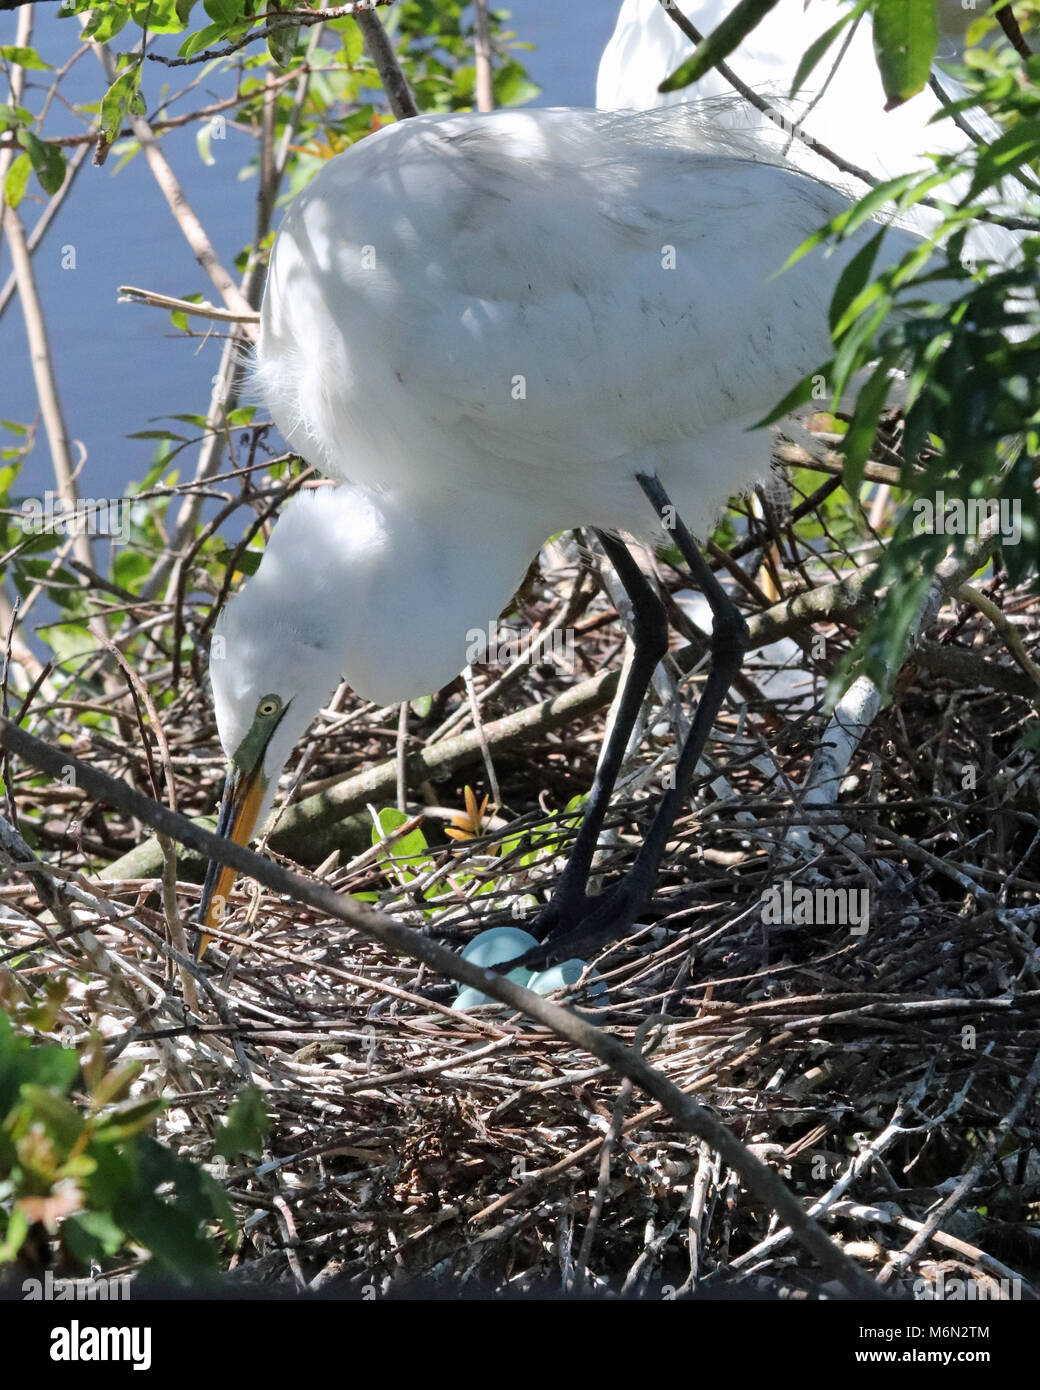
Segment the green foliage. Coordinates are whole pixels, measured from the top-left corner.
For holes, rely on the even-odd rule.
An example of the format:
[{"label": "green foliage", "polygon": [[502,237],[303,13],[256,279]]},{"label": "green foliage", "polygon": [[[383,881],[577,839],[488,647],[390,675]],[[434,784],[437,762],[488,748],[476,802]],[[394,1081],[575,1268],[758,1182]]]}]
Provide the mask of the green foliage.
[{"label": "green foliage", "polygon": [[[401,905],[414,910],[417,901],[432,903],[422,909],[425,917],[432,921],[442,908],[435,900],[447,887],[455,891],[465,890],[469,897],[491,894],[510,894],[522,890],[512,877],[553,856],[567,852],[568,837],[576,831],[583,813],[585,795],[573,797],[561,813],[544,825],[515,832],[483,850],[479,863],[470,867],[466,859],[461,860],[458,868],[420,893],[415,881],[432,873],[437,866],[436,854],[444,852],[430,846],[421,828],[415,827],[401,835],[401,827],[414,818],[388,806],[378,811],[372,833],[372,846],[382,846],[384,851],[380,861],[392,890],[399,890]],[[472,812],[476,802],[468,788],[467,801],[471,815],[460,814],[453,824],[466,827],[466,831],[457,834],[456,849],[473,835],[484,833]],[[382,895],[362,891],[353,895],[357,900],[392,905]],[[494,855],[501,864],[501,871],[494,871],[487,861]]]},{"label": "green foliage", "polygon": [[777,4],[779,0],[740,0],[735,6],[695,50],[694,54],[658,86],[661,92],[668,93],[685,87],[697,81],[720,62],[727,58]]},{"label": "green foliage", "polygon": [[107,142],[114,141],[128,114],[144,115],[145,104],[139,90],[141,77],[141,62],[130,63],[113,81],[101,102],[100,115],[101,134]]},{"label": "green foliage", "polygon": [[61,149],[56,146],[44,144],[37,136],[27,129],[22,129],[17,132],[17,140],[27,152],[30,162],[44,192],[51,194],[56,193],[64,181],[66,162]]},{"label": "green foliage", "polygon": [[400,828],[413,818],[393,808],[384,808],[378,814],[378,824],[373,827],[372,840],[374,847],[390,841],[382,861],[389,874],[403,886],[407,886],[417,877],[430,871],[434,867],[425,835],[418,826],[402,836]]},{"label": "green foliage", "polygon": [[[211,1228],[234,1235],[235,1219],[222,1186],[200,1166],[181,1159],[147,1134],[163,1105],[157,1098],[131,1098],[129,1093],[141,1070],[137,1062],[108,1068],[100,1042],[95,1039],[82,1056],[73,1049],[31,1039],[0,1011],[0,1264],[16,1260],[32,1230],[41,1228],[59,1244],[64,1262],[81,1266],[127,1256],[133,1246],[148,1252],[151,1271],[188,1283],[216,1271],[218,1250]],[[221,1138],[222,1152],[241,1151],[257,1141],[257,1101],[243,1098],[233,1106]],[[61,1001],[61,991],[53,989],[45,1007],[27,1013],[24,1021],[49,1030]]]},{"label": "green foliage", "polygon": [[214,1154],[223,1158],[232,1159],[244,1154],[255,1156],[259,1154],[263,1137],[270,1125],[262,1093],[255,1087],[246,1087],[233,1103],[214,1143]]},{"label": "green foliage", "polygon": [[792,83],[790,95],[795,96],[801,89],[824,57],[831,49],[839,35],[851,24],[859,20],[869,7],[870,0],[858,0],[857,4],[814,41],[805,52],[797,69]]},{"label": "green foliage", "polygon": [[873,0],[873,32],[875,53],[889,107],[898,105],[922,89],[929,79],[938,41],[938,26],[935,0]]},{"label": "green foliage", "polygon": [[[1007,46],[999,50],[972,50],[958,75],[970,90],[959,109],[981,108],[1005,129],[995,140],[958,158],[936,156],[931,169],[887,181],[805,243],[798,256],[823,241],[845,239],[888,205],[907,211],[958,172],[971,174],[967,191],[959,203],[943,203],[942,225],[931,241],[875,277],[874,268],[883,236],[880,230],[848,264],[830,305],[835,355],[799,382],[767,417],[773,421],[810,400],[813,380],[821,374],[837,396],[851,395],[853,378],[868,369],[867,384],[858,390],[844,444],[846,489],[856,496],[871,452],[892,369],[905,373],[909,389],[902,449],[903,483],[911,498],[944,495],[948,502],[981,499],[1021,510],[1022,540],[1003,549],[1002,558],[1014,583],[1036,576],[1040,554],[1040,505],[1037,493],[1037,464],[1040,459],[1040,312],[1035,301],[1040,280],[1040,204],[1035,200],[1040,162],[1040,55],[1024,60]],[[901,658],[906,634],[932,571],[952,543],[962,549],[965,537],[919,532],[913,507],[902,511],[881,559],[875,585],[884,591],[876,620],[862,636],[853,656],[884,689]],[[1009,175],[1034,194],[1032,235],[1026,229],[1019,256],[1007,266],[973,265],[964,248],[972,222],[994,211],[981,197],[994,194]],[[879,48],[902,49],[903,73],[896,81],[903,96],[928,76],[920,53],[930,51],[934,7],[898,4],[899,14],[873,0]],[[937,267],[933,253],[938,242],[946,242]],[[843,680],[851,662],[836,674]]]}]

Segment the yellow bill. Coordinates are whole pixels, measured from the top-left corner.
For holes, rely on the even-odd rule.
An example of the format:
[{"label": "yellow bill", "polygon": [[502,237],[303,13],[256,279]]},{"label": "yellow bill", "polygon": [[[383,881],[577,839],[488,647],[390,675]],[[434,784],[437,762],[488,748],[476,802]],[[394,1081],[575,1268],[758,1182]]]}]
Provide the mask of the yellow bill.
[{"label": "yellow bill", "polygon": [[[242,846],[248,846],[254,830],[268,783],[262,772],[262,759],[260,767],[250,775],[243,774],[233,763],[228,769],[215,833]],[[206,930],[219,926],[225,917],[230,891],[238,875],[236,870],[211,860],[208,866],[200,903],[199,922],[201,929],[197,950],[197,959],[201,959],[211,939]]]}]

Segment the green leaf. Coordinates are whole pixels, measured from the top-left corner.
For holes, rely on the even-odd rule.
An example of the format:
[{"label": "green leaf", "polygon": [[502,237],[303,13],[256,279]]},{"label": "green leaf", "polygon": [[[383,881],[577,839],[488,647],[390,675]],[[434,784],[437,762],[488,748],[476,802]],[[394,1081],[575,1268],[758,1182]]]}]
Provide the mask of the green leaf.
[{"label": "green leaf", "polygon": [[31,131],[23,129],[17,132],[17,140],[27,152],[41,185],[48,194],[54,194],[61,188],[65,175],[65,159],[60,147],[46,144]]},{"label": "green leaf", "polygon": [[85,626],[63,625],[53,625],[42,634],[60,662],[68,661],[91,653],[96,650],[97,643]]},{"label": "green leaf", "polygon": [[163,1101],[153,1097],[125,1105],[107,1113],[96,1121],[93,1133],[95,1142],[110,1143],[122,1142],[139,1134],[150,1126],[162,1109]]},{"label": "green leaf", "polygon": [[[290,27],[276,28],[267,32],[266,41],[268,51],[272,59],[279,67],[288,68],[295,59],[301,31],[300,26],[295,25]],[[278,9],[270,9],[269,14],[277,17]]]},{"label": "green leaf", "polygon": [[1019,120],[1015,126],[990,144],[980,156],[968,195],[969,199],[996,183],[1023,164],[1040,159],[1040,119]]},{"label": "green leaf", "polygon": [[[203,121],[196,127],[196,144],[198,153],[202,163],[209,168],[215,166],[216,161],[211,151],[211,143],[213,132],[212,121]],[[175,317],[175,326],[185,329],[187,328],[187,319],[182,311],[174,311]]]},{"label": "green leaf", "polygon": [[20,1093],[31,1107],[35,1120],[43,1123],[65,1151],[70,1150],[79,1138],[84,1128],[84,1119],[70,1102],[47,1086],[30,1083],[21,1085]]},{"label": "green leaf", "polygon": [[24,195],[32,169],[32,163],[28,154],[22,153],[13,160],[8,170],[4,183],[3,195],[5,204],[13,208],[17,208]]},{"label": "green leaf", "polygon": [[140,1074],[143,1067],[143,1062],[131,1061],[114,1067],[103,1075],[91,1094],[91,1101],[97,1109],[120,1100]]},{"label": "green leaf", "polygon": [[496,105],[509,107],[521,105],[532,100],[540,94],[541,88],[528,78],[522,65],[514,62],[505,64],[493,73],[493,88]]},{"label": "green leaf", "polygon": [[0,45],[0,59],[18,65],[24,69],[45,70],[52,69],[52,65],[43,60],[34,48],[11,45]]},{"label": "green leaf", "polygon": [[186,17],[180,15],[180,5],[173,0],[133,0],[131,11],[133,21],[142,29],[146,29],[151,33],[175,33],[183,31],[186,26]]},{"label": "green leaf", "polygon": [[819,374],[830,377],[829,365],[820,367],[820,373],[810,373],[801,379],[768,414],[748,428],[755,430],[762,428],[796,412],[800,407],[808,403],[812,398],[814,377]]},{"label": "green leaf", "polygon": [[100,43],[107,43],[120,32],[130,18],[130,10],[128,5],[110,3],[95,7],[82,31],[83,37],[93,39]]},{"label": "green leaf", "polygon": [[241,0],[204,0],[204,8],[206,13],[215,24],[227,29],[241,17],[243,10]]},{"label": "green leaf", "polygon": [[110,143],[115,140],[128,113],[143,114],[144,108],[138,92],[140,77],[140,64],[138,61],[117,76],[102,99],[99,111],[101,134]]},{"label": "green leaf", "polygon": [[103,1257],[115,1255],[125,1243],[125,1232],[106,1211],[84,1211],[67,1217],[61,1226],[61,1239],[64,1246],[84,1265]]},{"label": "green leaf", "polygon": [[0,1245],[0,1264],[11,1261],[16,1257],[28,1234],[30,1227],[30,1223],[22,1208],[16,1207],[8,1217],[6,1230],[3,1241]]},{"label": "green leaf", "polygon": [[339,32],[344,59],[349,66],[354,66],[362,56],[364,49],[363,35],[356,21],[349,16],[339,22],[340,26]]},{"label": "green leaf", "polygon": [[212,24],[191,35],[183,42],[179,50],[179,56],[190,57],[214,44],[226,39],[227,35],[225,26],[220,24]]},{"label": "green leaf", "polygon": [[796,70],[789,95],[793,98],[817,66],[824,55],[844,28],[863,14],[867,6],[868,0],[860,0],[854,9],[847,13],[813,42],[805,52]]},{"label": "green leaf", "polygon": [[733,51],[777,4],[779,0],[741,0],[736,6],[703,41],[686,61],[657,88],[660,93],[667,93],[681,89],[697,81]]},{"label": "green leaf", "polygon": [[935,0],[875,0],[873,30],[874,47],[887,99],[886,109],[891,109],[901,104],[923,88],[929,79],[938,41],[938,30]]},{"label": "green leaf", "polygon": [[229,1108],[225,1123],[220,1128],[214,1144],[215,1155],[233,1159],[243,1154],[257,1156],[262,1148],[264,1136],[270,1126],[270,1119],[262,1093],[255,1087],[246,1087]]},{"label": "green leaf", "polygon": [[843,450],[844,456],[843,480],[846,490],[851,497],[856,497],[863,479],[864,467],[871,453],[877,432],[879,418],[891,389],[891,371],[895,364],[895,354],[882,358],[863,389],[859,392],[854,419],[845,437]]},{"label": "green leaf", "polygon": [[832,298],[829,310],[829,319],[832,336],[837,336],[845,325],[843,321],[848,310],[870,281],[872,271],[885,234],[885,228],[880,228],[851,259],[842,272]]},{"label": "green leaf", "polygon": [[63,1093],[70,1089],[79,1072],[80,1064],[77,1052],[50,1045],[29,1047],[25,1039],[14,1039],[8,1030],[6,1038],[4,1024],[9,1031],[11,1026],[4,1015],[0,1013],[0,1117],[4,1116],[15,1101],[23,1084],[33,1084]]},{"label": "green leaf", "polygon": [[23,107],[0,103],[0,127],[4,128],[17,126],[21,124],[31,123],[34,119],[32,112]]},{"label": "green leaf", "polygon": [[[237,571],[247,576],[255,575],[262,558],[262,553],[247,549],[238,555],[234,562]],[[213,557],[219,564],[226,564],[230,562],[235,552],[232,548],[225,547],[216,552]]]},{"label": "green leaf", "polygon": [[[385,848],[388,867],[392,866],[400,880],[406,883],[429,865],[427,840],[421,829],[417,827]],[[372,840],[373,846],[382,846],[385,839],[389,839],[412,817],[393,808],[387,807],[378,812],[378,827],[373,827]]]}]

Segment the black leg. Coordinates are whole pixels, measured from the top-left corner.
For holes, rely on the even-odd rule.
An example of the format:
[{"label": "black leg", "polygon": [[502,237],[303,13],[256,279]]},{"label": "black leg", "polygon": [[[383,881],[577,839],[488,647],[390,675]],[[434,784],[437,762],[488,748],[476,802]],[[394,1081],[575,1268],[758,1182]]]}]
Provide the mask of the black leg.
[{"label": "black leg", "polygon": [[[553,960],[590,953],[629,930],[643,910],[651,894],[672,828],[727,692],[740,669],[749,634],[743,618],[714,575],[657,478],[637,474],[637,479],[663,525],[672,535],[712,611],[711,668],[676,766],[674,784],[664,791],[648,833],[632,867],[619,885],[590,904],[582,917],[563,916],[550,932],[547,945],[536,954],[533,950],[523,960],[532,967]],[[598,808],[600,826],[606,805]],[[653,665],[645,677],[648,684]],[[628,581],[618,568],[628,590]],[[625,749],[623,741],[617,759]]]},{"label": "black leg", "polygon": [[708,602],[713,616],[710,670],[677,764],[674,785],[665,791],[650,829],[631,872],[648,881],[647,892],[651,891],[671,831],[726,695],[741,667],[748,640],[748,629],[743,617],[716,578],[657,478],[637,474],[637,479],[665,527],[671,531],[697,585]]},{"label": "black leg", "polygon": [[597,530],[596,534],[632,602],[634,653],[610,734],[601,755],[580,827],[567,863],[546,909],[530,928],[539,941],[562,924],[573,924],[588,912],[586,889],[591,866],[618,772],[642,702],[656,666],[667,651],[668,629],[665,608],[621,539]]}]

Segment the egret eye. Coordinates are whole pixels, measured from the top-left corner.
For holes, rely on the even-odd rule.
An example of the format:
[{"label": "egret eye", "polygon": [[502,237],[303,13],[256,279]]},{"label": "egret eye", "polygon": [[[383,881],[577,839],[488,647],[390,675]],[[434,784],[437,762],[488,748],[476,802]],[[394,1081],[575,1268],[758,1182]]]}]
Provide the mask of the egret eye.
[{"label": "egret eye", "polygon": [[268,718],[273,716],[278,713],[281,708],[281,699],[276,695],[268,695],[261,698],[257,708],[257,713],[258,717]]}]

